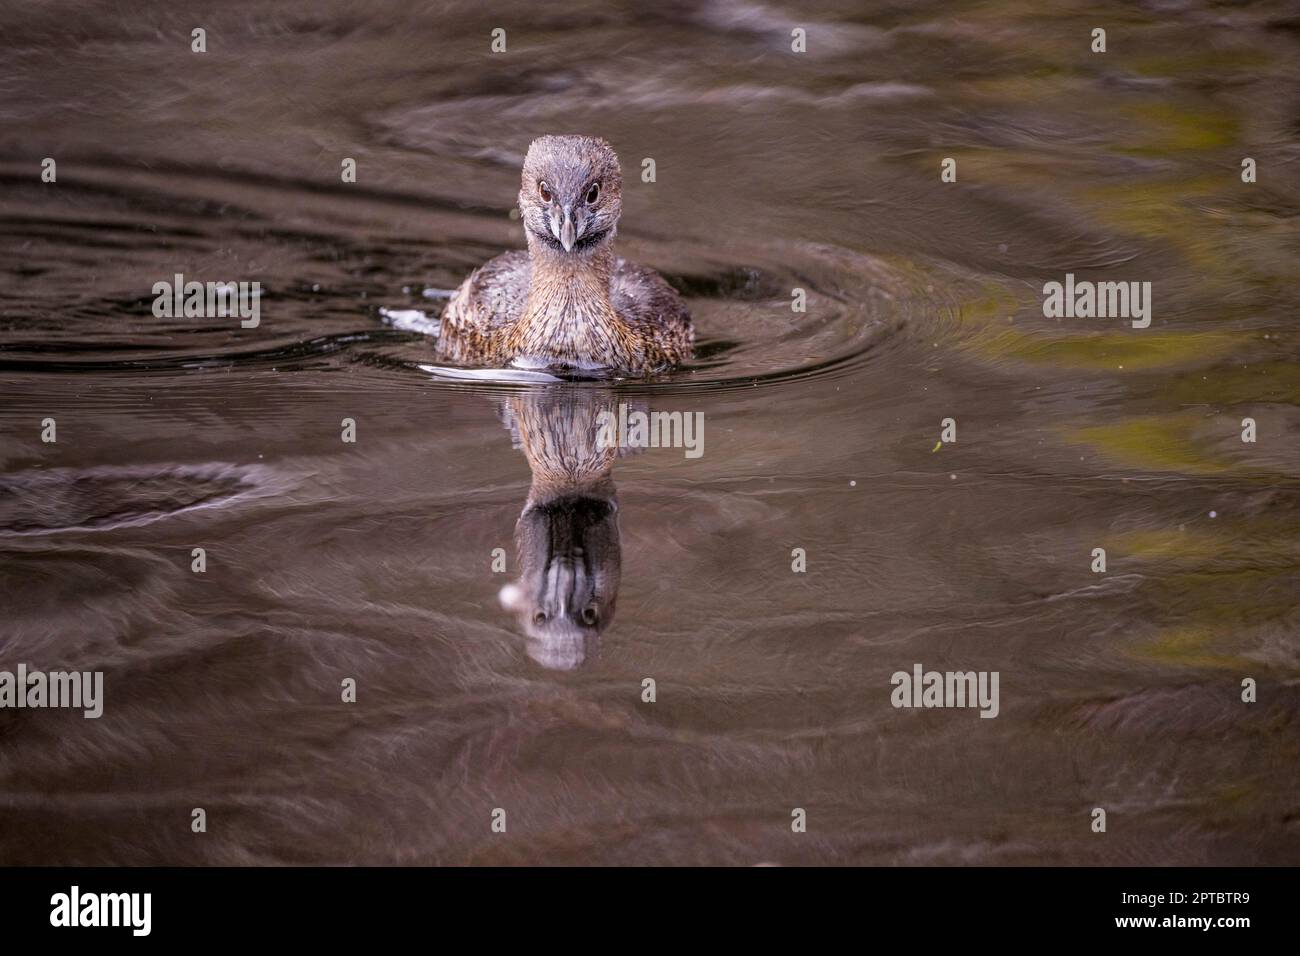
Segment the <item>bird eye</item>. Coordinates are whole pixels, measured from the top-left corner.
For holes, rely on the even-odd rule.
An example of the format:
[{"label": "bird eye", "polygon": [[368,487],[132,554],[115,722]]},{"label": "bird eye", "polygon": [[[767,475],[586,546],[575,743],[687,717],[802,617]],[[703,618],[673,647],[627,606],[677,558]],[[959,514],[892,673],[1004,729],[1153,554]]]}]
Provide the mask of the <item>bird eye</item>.
[{"label": "bird eye", "polygon": [[599,199],[599,183],[593,183],[588,190],[585,198],[588,205],[593,204]]},{"label": "bird eye", "polygon": [[552,191],[545,181],[539,181],[538,186],[539,194],[543,201],[548,203],[552,201],[553,197]]}]

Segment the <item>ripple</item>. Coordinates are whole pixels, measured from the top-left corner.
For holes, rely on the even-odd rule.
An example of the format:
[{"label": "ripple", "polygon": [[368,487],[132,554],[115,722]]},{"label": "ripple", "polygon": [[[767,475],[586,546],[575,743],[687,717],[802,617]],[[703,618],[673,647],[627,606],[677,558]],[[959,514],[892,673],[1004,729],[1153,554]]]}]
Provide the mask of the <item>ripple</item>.
[{"label": "ripple", "polygon": [[[723,264],[710,271],[682,272],[664,271],[665,278],[685,297],[697,329],[696,355],[681,367],[650,379],[613,379],[636,389],[661,390],[729,389],[849,373],[887,349],[905,329],[912,336],[925,334],[924,326],[935,327],[952,310],[931,296],[934,284],[915,270],[906,271],[882,260],[839,247],[805,244],[778,250],[757,251],[753,261],[782,259],[785,264]],[[518,369],[459,368],[410,358],[404,364],[434,376],[435,382],[478,383],[493,386],[543,382],[598,381],[608,386],[611,378],[586,374],[576,377],[546,373],[522,375]],[[394,329],[408,331],[426,340],[436,335],[438,313],[431,310],[380,307],[380,313]],[[804,290],[807,312],[792,311],[794,290]]]},{"label": "ripple", "polygon": [[0,475],[0,536],[40,535],[71,531],[94,531],[143,525],[182,513],[231,505],[245,500],[276,495],[285,491],[285,479],[266,467],[215,463],[196,465],[138,466],[105,466],[82,469],[44,469]]},{"label": "ripple", "polygon": [[[0,304],[26,320],[0,332],[0,372],[31,374],[102,373],[184,375],[208,372],[348,368],[382,387],[408,387],[415,371],[424,385],[463,387],[531,384],[556,377],[520,376],[513,370],[456,369],[439,362],[432,341],[446,296],[472,268],[504,249],[501,213],[435,196],[384,190],[330,192],[283,177],[251,174],[241,180],[237,204],[229,196],[232,180],[242,175],[227,168],[165,165],[145,170],[105,160],[86,164],[60,190],[78,203],[75,215],[50,215]],[[626,385],[653,390],[726,389],[848,373],[897,345],[900,331],[923,336],[952,311],[934,292],[948,281],[935,279],[933,266],[902,260],[892,262],[840,244],[759,237],[721,249],[704,237],[661,237],[628,230],[619,252],[657,269],[684,296],[697,327],[697,349],[690,364],[650,380],[626,380]],[[228,319],[156,318],[150,307],[153,283],[180,270],[190,279],[262,282],[262,325],[244,330]],[[436,238],[411,235],[398,224],[376,231],[373,224],[395,206],[418,211],[432,223]],[[130,236],[130,242],[106,244],[92,280],[67,255],[95,236]],[[175,259],[175,242],[182,235],[199,250],[233,244],[228,255],[206,255],[190,268]],[[279,224],[262,207],[272,203],[299,213],[291,229]],[[23,193],[9,219],[30,225],[37,221],[23,210]],[[237,254],[241,243],[250,243],[266,266]],[[796,290],[802,290],[806,311],[793,311]]]}]

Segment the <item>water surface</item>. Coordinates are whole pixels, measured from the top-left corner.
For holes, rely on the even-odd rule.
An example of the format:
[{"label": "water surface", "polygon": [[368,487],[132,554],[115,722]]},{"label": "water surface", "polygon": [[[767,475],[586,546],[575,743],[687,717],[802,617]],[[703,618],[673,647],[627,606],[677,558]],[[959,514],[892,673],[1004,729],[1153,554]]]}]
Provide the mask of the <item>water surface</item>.
[{"label": "water surface", "polygon": [[[1296,319],[1300,21],[1284,4],[870,3],[442,4],[23,4],[0,12],[0,596],[0,666],[104,671],[106,714],[0,710],[0,863],[759,863],[960,864],[1295,863],[1300,846],[1297,787],[1300,399]],[[651,382],[553,384],[445,378],[428,335],[385,321],[381,309],[437,315],[445,291],[486,258],[523,244],[511,207],[531,137],[568,131],[604,135],[621,154],[625,184],[619,252],[658,269],[687,296],[701,339],[690,366]],[[603,455],[589,446],[593,415],[619,405],[705,416],[705,450]],[[1154,319],[1145,331],[1115,319],[1044,319],[1041,288],[1065,276],[1153,283]],[[890,707],[890,675],[913,667],[1000,672],[1001,714]],[[262,282],[261,323],[153,316],[152,285],[179,272],[198,280]],[[585,598],[536,622],[531,599],[563,593]],[[1108,28],[1108,53],[1089,52],[1093,27]],[[792,27],[808,30],[808,53],[790,52]],[[508,53],[490,53],[492,28],[507,29]],[[189,51],[193,27],[207,29],[208,53]],[[57,159],[57,183],[40,182],[42,158]],[[943,158],[957,159],[958,182],[939,181]],[[1090,831],[1093,807],[1109,812],[1106,834]],[[357,183],[340,182],[342,158],[357,160]],[[1240,701],[1244,677],[1258,681],[1258,703]],[[957,420],[957,442],[938,442],[943,419]],[[208,833],[190,831],[193,808],[207,810]],[[808,832],[790,831],[794,807],[808,811]],[[507,834],[490,831],[493,809],[507,810]],[[1258,182],[1240,181],[1245,156],[1257,160]]]}]

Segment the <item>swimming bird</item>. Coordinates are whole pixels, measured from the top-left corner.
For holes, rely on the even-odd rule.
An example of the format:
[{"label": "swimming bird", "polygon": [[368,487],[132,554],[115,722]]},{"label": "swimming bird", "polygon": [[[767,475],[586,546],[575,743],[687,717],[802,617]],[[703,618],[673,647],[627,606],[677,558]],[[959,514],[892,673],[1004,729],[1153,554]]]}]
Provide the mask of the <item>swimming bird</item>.
[{"label": "swimming bird", "polygon": [[618,157],[606,140],[585,136],[542,136],[531,143],[523,165],[518,204],[528,249],[500,254],[471,273],[451,297],[440,320],[439,350],[453,361],[466,364],[610,372],[641,377],[670,368],[691,357],[693,331],[688,312],[677,292],[657,273],[614,256],[613,243],[621,212],[621,178]]}]

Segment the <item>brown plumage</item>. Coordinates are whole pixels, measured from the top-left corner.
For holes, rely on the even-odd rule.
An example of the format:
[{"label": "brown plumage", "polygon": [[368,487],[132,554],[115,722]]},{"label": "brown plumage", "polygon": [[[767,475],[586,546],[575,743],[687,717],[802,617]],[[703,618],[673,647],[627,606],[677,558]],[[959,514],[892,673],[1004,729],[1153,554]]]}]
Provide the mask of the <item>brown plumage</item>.
[{"label": "brown plumage", "polygon": [[518,204],[529,251],[501,254],[473,272],[455,292],[442,315],[439,348],[452,361],[469,364],[609,370],[624,374],[643,375],[666,369],[690,357],[693,335],[688,313],[677,292],[656,273],[613,256],[612,245],[621,211],[621,178],[617,156],[605,140],[581,136],[544,136],[531,143],[523,168]]}]

